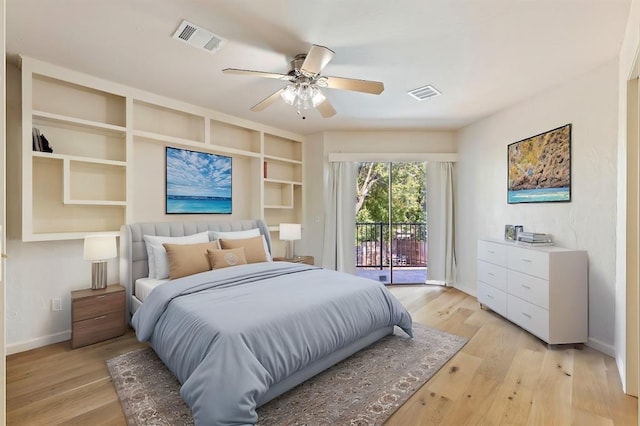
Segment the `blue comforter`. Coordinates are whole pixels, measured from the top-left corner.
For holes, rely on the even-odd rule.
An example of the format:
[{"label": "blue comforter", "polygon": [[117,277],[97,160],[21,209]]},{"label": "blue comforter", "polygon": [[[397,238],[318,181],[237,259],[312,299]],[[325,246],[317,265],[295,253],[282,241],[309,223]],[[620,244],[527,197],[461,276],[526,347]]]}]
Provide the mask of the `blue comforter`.
[{"label": "blue comforter", "polygon": [[222,425],[253,424],[257,422],[256,405],[270,387],[310,364],[382,327],[397,325],[411,336],[411,316],[383,285],[372,280],[305,265],[281,262],[264,262],[210,271],[178,279],[155,289],[133,316],[132,323],[140,341],[149,341],[158,355],[182,384],[181,395],[189,406],[197,425]]}]

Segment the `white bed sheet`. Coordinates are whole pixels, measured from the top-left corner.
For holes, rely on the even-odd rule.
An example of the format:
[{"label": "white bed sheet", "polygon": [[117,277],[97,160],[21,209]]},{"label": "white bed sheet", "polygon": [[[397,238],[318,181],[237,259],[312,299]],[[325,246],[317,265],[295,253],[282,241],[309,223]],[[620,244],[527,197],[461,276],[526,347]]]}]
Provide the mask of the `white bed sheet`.
[{"label": "white bed sheet", "polygon": [[135,296],[142,302],[144,302],[145,298],[157,287],[170,281],[169,279],[160,279],[143,277],[136,280],[135,283]]}]

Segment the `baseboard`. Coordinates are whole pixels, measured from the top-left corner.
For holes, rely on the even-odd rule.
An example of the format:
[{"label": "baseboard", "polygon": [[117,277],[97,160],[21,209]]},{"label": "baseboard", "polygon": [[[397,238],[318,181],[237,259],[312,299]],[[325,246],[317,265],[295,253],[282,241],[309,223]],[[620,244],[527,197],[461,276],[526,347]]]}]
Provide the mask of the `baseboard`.
[{"label": "baseboard", "polygon": [[589,338],[587,344],[585,345],[589,347],[610,356],[614,358],[616,357],[615,347],[612,345],[604,343],[598,340],[593,338]]},{"label": "baseboard", "polygon": [[44,336],[21,342],[9,344],[5,346],[6,355],[9,355],[21,352],[64,341],[71,339],[71,329],[66,331]]}]

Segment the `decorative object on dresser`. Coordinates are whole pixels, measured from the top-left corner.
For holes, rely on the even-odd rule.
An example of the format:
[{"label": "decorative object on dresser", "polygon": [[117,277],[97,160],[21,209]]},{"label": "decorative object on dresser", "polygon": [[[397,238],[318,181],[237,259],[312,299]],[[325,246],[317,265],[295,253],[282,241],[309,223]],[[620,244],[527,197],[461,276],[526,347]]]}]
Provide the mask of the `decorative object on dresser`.
[{"label": "decorative object on dresser", "polygon": [[549,202],[566,202],[571,201],[571,123],[508,145],[507,149],[508,163],[508,185],[507,198],[509,204],[522,203]]},{"label": "decorative object on dresser", "polygon": [[286,261],[296,263],[301,263],[314,266],[314,258],[313,256],[303,255],[297,255],[290,259],[288,259],[285,257],[274,257],[273,260],[276,261]]},{"label": "decorative object on dresser", "polygon": [[106,260],[117,257],[116,238],[112,235],[91,235],[84,238],[83,259],[92,262],[91,289],[102,289],[107,287],[107,265]]},{"label": "decorative object on dresser", "polygon": [[526,247],[511,242],[489,239],[480,239],[477,244],[477,291],[480,304],[491,309],[549,344],[584,343],[588,338],[588,260],[586,251],[566,249],[557,247]]},{"label": "decorative object on dresser", "polygon": [[301,240],[301,225],[293,223],[281,223],[279,226],[279,239],[287,242],[285,258],[287,260],[292,260],[295,256],[294,251],[294,240]]},{"label": "decorative object on dresser", "polygon": [[125,288],[117,283],[100,290],[87,289],[71,291],[72,329],[71,345],[73,349],[99,342],[115,337],[123,335],[125,331]]},{"label": "decorative object on dresser", "polygon": [[515,229],[513,225],[507,225],[509,224],[505,225],[505,229],[504,236],[505,240],[515,240]]},{"label": "decorative object on dresser", "polygon": [[520,232],[517,236],[517,241],[525,244],[538,246],[545,245],[553,245],[552,237],[550,234],[529,232]]}]

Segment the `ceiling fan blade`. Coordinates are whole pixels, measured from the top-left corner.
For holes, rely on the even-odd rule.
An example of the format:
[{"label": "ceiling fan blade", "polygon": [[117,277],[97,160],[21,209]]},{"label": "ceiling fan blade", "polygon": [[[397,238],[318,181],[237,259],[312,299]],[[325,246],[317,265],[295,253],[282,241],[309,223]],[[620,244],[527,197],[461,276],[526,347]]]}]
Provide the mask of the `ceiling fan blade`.
[{"label": "ceiling fan blade", "polygon": [[336,77],[322,77],[326,79],[327,87],[337,89],[355,91],[373,94],[379,94],[383,92],[384,86],[382,82],[363,80],[346,78]]},{"label": "ceiling fan blade", "polygon": [[323,68],[330,62],[334,55],[334,52],[330,49],[326,47],[317,45],[312,45],[300,69],[300,72],[307,77],[313,77],[320,73]]},{"label": "ceiling fan blade", "polygon": [[258,112],[263,110],[279,99],[280,99],[280,95],[284,88],[282,88],[277,91],[257,104],[250,108],[252,110],[250,111]]},{"label": "ceiling fan blade", "polygon": [[222,70],[222,72],[228,74],[249,75],[259,77],[263,77],[275,79],[281,79],[286,80],[290,78],[287,74],[271,73],[266,72],[249,70],[231,68],[227,68]]},{"label": "ceiling fan blade", "polygon": [[336,111],[330,103],[328,99],[325,99],[323,102],[316,107],[317,109],[324,118],[328,118],[336,114]]}]

